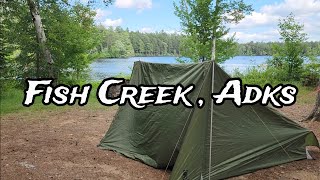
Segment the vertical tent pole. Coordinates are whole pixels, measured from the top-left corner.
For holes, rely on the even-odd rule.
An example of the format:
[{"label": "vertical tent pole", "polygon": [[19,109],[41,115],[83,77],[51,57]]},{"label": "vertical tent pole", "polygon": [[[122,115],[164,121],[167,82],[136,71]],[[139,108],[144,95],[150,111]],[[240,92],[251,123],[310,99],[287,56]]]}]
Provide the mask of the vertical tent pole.
[{"label": "vertical tent pole", "polygon": [[[210,117],[210,139],[209,156],[209,169],[208,178],[209,180],[211,179],[210,175],[211,177],[211,165],[212,161],[211,163],[212,155],[212,133],[213,117],[213,99],[211,100]],[[212,61],[212,79],[211,83],[212,83],[211,89],[211,93],[213,93],[214,89],[214,61]],[[211,95],[210,96],[211,98]]]},{"label": "vertical tent pole", "polygon": [[[212,82],[211,93],[213,93],[214,89],[214,70],[216,58],[216,27],[213,27],[213,29],[212,36],[213,34],[212,43],[211,55],[212,65]],[[213,116],[213,98],[211,101],[211,108],[210,113],[211,111],[210,126],[210,144],[209,161],[209,174],[208,172],[209,177],[208,179],[210,180],[211,178],[211,167],[212,161],[211,163],[212,155],[212,134]],[[220,2],[219,0],[215,0],[215,5],[214,12],[215,14],[218,10],[218,7],[217,7]],[[210,97],[211,99],[211,94]]]}]

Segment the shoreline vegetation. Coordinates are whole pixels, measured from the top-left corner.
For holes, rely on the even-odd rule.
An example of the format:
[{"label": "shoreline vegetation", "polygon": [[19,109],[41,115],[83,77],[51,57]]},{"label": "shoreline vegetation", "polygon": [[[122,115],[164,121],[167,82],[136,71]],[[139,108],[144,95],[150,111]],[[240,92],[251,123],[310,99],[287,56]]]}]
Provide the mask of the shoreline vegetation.
[{"label": "shoreline vegetation", "polygon": [[[163,55],[153,56],[155,55],[144,56],[140,55],[139,57],[139,55],[135,56],[123,57],[111,57],[113,58],[107,57],[98,57],[98,58],[93,61],[95,61],[103,59],[122,59],[137,58],[142,57],[140,58],[147,57],[172,57],[179,58],[182,56],[169,54],[167,55]],[[271,57],[271,55],[237,55],[234,57],[239,56],[247,56],[251,57],[258,56],[260,57],[269,56]]]},{"label": "shoreline vegetation", "polygon": [[[102,36],[100,36],[101,44],[91,51],[94,55],[96,59],[117,58],[142,57],[163,57],[167,56],[182,57],[186,50],[185,47],[188,46],[188,36],[176,33],[170,34],[164,31],[149,33],[144,33],[137,31],[131,31],[128,29],[122,29],[121,27],[111,28],[106,28],[101,26],[97,26]],[[283,46],[284,42],[253,42],[241,43],[235,42],[234,47],[230,47],[234,52],[233,56],[272,56],[274,53],[274,46]],[[304,52],[312,51],[316,56],[320,56],[320,41],[308,41],[304,43]]]},{"label": "shoreline vegetation", "polygon": [[125,59],[134,58],[138,58],[142,57],[140,58],[147,57],[174,57],[178,58],[181,56],[175,55],[167,54],[169,55],[162,55],[154,56],[152,55],[148,56],[144,56],[140,55],[142,56],[136,55],[138,56],[121,57],[111,57],[113,58],[107,57],[98,57],[98,58],[93,61],[95,61],[103,59]]}]

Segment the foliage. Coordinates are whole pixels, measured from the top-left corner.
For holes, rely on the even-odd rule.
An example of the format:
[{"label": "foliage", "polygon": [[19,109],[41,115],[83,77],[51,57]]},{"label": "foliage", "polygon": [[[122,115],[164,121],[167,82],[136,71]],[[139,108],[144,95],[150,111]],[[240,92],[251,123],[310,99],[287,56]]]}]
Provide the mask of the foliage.
[{"label": "foliage", "polygon": [[310,86],[315,87],[319,81],[320,79],[320,59],[313,57],[315,58],[310,58],[310,62],[304,65],[302,71],[301,75],[302,79],[302,84],[305,86]]},{"label": "foliage", "polygon": [[320,42],[317,47],[318,48],[315,48],[311,46],[307,46],[307,48],[305,52],[308,58],[307,62],[303,64],[303,66],[301,76],[302,80],[301,80],[303,85],[306,86],[316,87],[318,82],[320,82],[320,57],[318,56],[320,52]]},{"label": "foliage", "polygon": [[293,14],[291,14],[284,19],[279,21],[279,31],[281,38],[279,38],[283,41],[283,45],[273,44],[273,57],[268,63],[275,68],[280,69],[285,69],[287,73],[283,74],[288,80],[299,80],[302,72],[302,67],[303,62],[307,59],[306,53],[304,52],[305,46],[304,42],[307,38],[305,33],[303,33],[303,28],[304,28],[303,24],[299,24],[294,18]]},{"label": "foliage", "polygon": [[297,103],[302,104],[313,104],[315,99],[314,94],[314,87],[304,86],[298,81],[285,81],[283,77],[282,79],[283,70],[279,69],[270,68],[266,68],[266,69],[258,67],[259,68],[252,68],[243,73],[241,73],[238,71],[233,74],[233,77],[236,77],[241,78],[243,84],[253,84],[258,85],[263,88],[265,84],[269,84],[273,86],[275,86],[279,84],[292,84],[298,87],[299,91],[297,97]]},{"label": "foliage", "polygon": [[237,48],[238,52],[237,53],[238,55],[253,56],[263,56],[267,55],[271,56],[272,54],[272,44],[274,43],[268,42],[255,42],[251,41],[251,42],[241,44],[237,44]]},{"label": "foliage", "polygon": [[[273,53],[272,48],[273,45],[282,46],[285,44],[282,42],[255,42],[251,41],[251,42],[239,44],[238,42],[237,45],[237,55],[248,56],[272,56]],[[310,51],[314,53],[314,56],[320,56],[320,42],[318,41],[312,41],[308,42],[304,42],[304,52],[310,52]]]},{"label": "foliage", "polygon": [[102,58],[118,58],[122,57],[143,56],[165,56],[170,55],[177,56],[179,53],[180,35],[176,34],[168,34],[163,31],[154,33],[145,33],[129,31],[128,29],[125,30],[120,27],[112,28],[106,28],[102,26],[99,26],[100,33],[102,34],[102,42],[96,47],[95,52]]},{"label": "foliage", "polygon": [[[86,69],[93,58],[89,53],[99,42],[97,29],[94,25],[94,20],[95,12],[89,8],[79,3],[71,5],[65,0],[57,1],[38,1],[41,16],[47,38],[47,45],[51,52],[54,60],[54,65],[55,77],[57,77],[58,81],[75,80],[83,78]],[[15,57],[7,57],[5,67],[7,72],[2,77],[7,78],[17,77],[22,78],[47,77],[46,65],[44,61],[38,60],[42,57],[39,54],[39,47],[36,39],[34,27],[26,1],[22,0],[4,4],[6,13],[3,23],[5,27],[4,36],[9,38],[7,41],[9,54],[13,54],[18,48],[19,54]],[[13,70],[18,68],[18,72]]]},{"label": "foliage", "polygon": [[[206,60],[210,60],[212,52],[213,51],[216,57],[216,62],[222,62],[231,57],[234,56],[235,51],[226,51],[231,47],[235,46],[234,40],[234,36],[227,38],[224,36],[229,32],[229,28],[227,28],[226,24],[231,23],[237,23],[253,10],[250,6],[246,5],[243,1],[231,0],[233,1],[225,0],[217,0],[214,2],[211,0],[181,0],[178,5],[174,2],[175,13],[181,20],[181,24],[184,29],[183,29],[187,36],[185,42],[190,43],[192,47],[182,52],[182,55],[193,59],[193,61]],[[216,43],[215,48],[212,46]]]},{"label": "foliage", "polygon": [[236,71],[233,75],[233,77],[238,77],[242,79],[243,83],[248,84],[253,84],[258,85],[262,87],[266,84],[268,83],[274,85],[276,85],[285,82],[285,79],[282,78],[283,70],[279,69],[269,68],[258,67],[254,67],[247,70],[246,72],[242,73],[238,71]]}]

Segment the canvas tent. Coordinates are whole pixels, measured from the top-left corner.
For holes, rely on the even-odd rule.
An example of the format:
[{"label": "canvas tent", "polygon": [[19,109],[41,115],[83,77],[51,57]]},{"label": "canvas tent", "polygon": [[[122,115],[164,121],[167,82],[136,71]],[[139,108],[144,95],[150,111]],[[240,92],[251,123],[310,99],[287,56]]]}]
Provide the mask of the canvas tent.
[{"label": "canvas tent", "polygon": [[216,64],[212,62],[207,62],[192,64],[164,64],[140,62],[135,62],[130,83],[136,85],[154,85],[158,84],[175,85],[179,83],[185,86],[195,84],[195,90],[188,96],[194,103],[199,96],[205,99],[207,104],[202,108],[187,108],[182,105],[149,106],[143,110],[136,110],[128,105],[120,107],[108,131],[98,146],[104,149],[113,150],[133,159],[139,160],[156,168],[173,167],[170,179],[220,179],[234,176],[254,171],[260,169],[292,161],[306,158],[305,146],[309,145],[320,146],[313,133],[287,118],[271,107],[259,105],[246,105],[238,108],[230,101],[226,101],[219,106],[213,104],[210,97],[212,92],[218,93],[229,76]]}]

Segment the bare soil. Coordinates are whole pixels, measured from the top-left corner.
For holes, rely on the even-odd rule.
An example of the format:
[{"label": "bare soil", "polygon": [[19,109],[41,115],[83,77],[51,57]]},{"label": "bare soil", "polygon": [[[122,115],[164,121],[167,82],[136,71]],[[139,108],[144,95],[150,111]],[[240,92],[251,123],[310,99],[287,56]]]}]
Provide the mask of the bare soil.
[{"label": "bare soil", "polygon": [[[32,113],[21,113],[9,114],[1,117],[1,175],[0,179],[64,179],[106,179],[110,180],[127,179],[144,179],[148,180],[153,179],[168,179],[170,172],[165,172],[148,166],[140,162],[126,158],[114,152],[110,151],[102,150],[96,147],[111,123],[116,112],[117,108],[110,108],[103,110],[90,110],[83,108],[75,107],[67,110]],[[302,160],[270,168],[257,171],[256,172],[233,178],[231,179],[265,179],[320,180],[320,153],[318,149],[312,147],[311,154],[317,160]],[[281,109],[286,115],[297,121],[307,116],[313,106],[301,105],[296,105]],[[320,137],[320,122],[299,123],[303,126],[313,130],[318,138]]]}]

